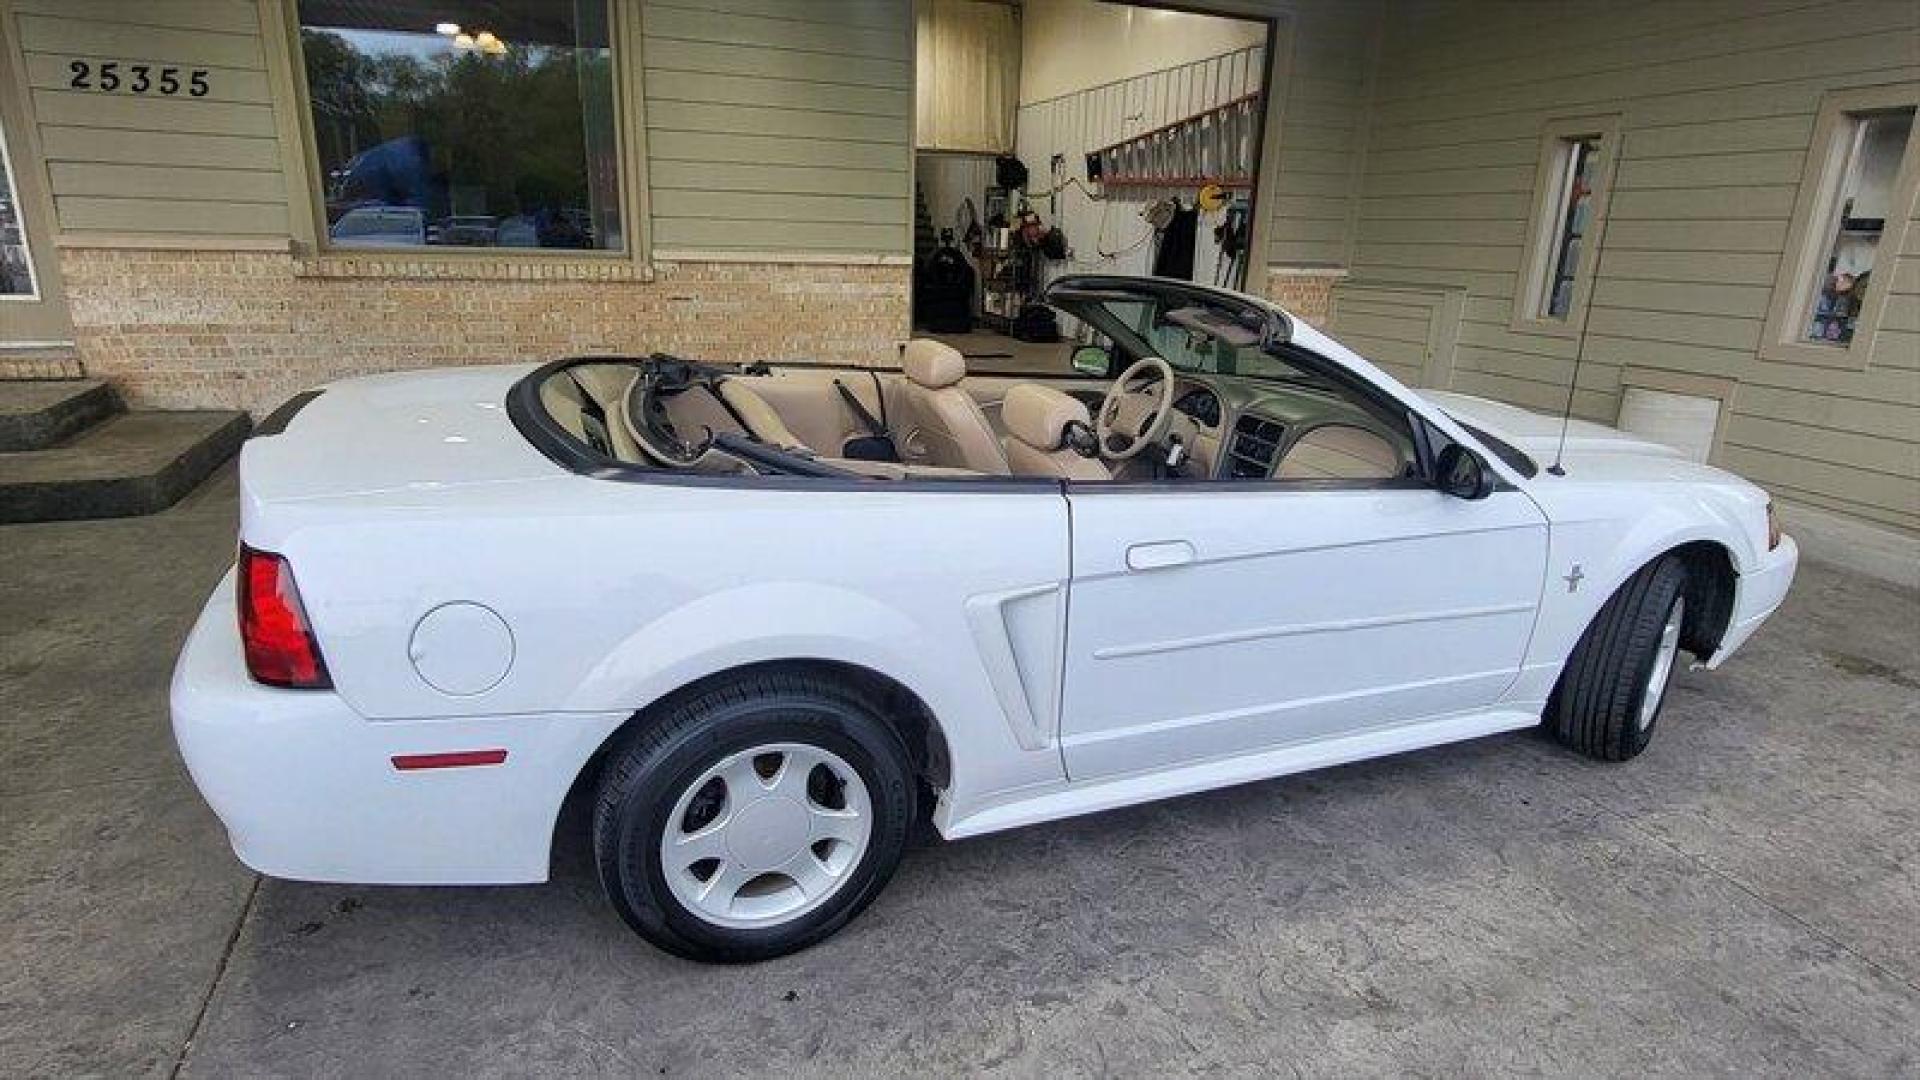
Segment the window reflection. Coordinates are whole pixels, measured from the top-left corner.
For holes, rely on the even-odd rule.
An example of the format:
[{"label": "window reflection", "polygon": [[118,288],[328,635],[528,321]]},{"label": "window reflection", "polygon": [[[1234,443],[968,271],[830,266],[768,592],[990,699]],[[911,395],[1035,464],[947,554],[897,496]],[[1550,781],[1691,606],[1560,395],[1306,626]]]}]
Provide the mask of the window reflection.
[{"label": "window reflection", "polygon": [[330,240],[337,247],[492,247],[614,250],[622,247],[609,32],[604,0],[454,0],[429,6],[410,0],[375,5],[349,0],[300,0],[301,40]]},{"label": "window reflection", "polygon": [[1545,290],[1546,316],[1565,320],[1571,309],[1584,241],[1590,230],[1598,144],[1597,139],[1583,138],[1563,143],[1565,181],[1557,221],[1558,230]]},{"label": "window reflection", "polygon": [[1904,151],[1914,122],[1915,110],[1907,109],[1896,112],[1849,117],[1839,149],[1844,155],[1844,169],[1837,194],[1838,210],[1832,215],[1831,238],[1814,287],[1813,306],[1804,339],[1821,344],[1845,345],[1851,343],[1868,292]]},{"label": "window reflection", "polygon": [[23,220],[14,185],[10,159],[4,133],[0,131],[0,295],[33,297],[36,293]]}]

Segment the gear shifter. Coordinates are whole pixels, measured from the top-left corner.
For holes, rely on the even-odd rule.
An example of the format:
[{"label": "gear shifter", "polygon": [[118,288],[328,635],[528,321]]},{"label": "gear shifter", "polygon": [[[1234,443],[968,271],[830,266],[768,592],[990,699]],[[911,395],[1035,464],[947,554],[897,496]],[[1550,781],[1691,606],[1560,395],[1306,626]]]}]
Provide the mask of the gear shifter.
[{"label": "gear shifter", "polygon": [[1167,473],[1171,475],[1180,475],[1181,468],[1188,456],[1187,450],[1178,434],[1173,434],[1169,437],[1169,445],[1166,452],[1164,464]]}]

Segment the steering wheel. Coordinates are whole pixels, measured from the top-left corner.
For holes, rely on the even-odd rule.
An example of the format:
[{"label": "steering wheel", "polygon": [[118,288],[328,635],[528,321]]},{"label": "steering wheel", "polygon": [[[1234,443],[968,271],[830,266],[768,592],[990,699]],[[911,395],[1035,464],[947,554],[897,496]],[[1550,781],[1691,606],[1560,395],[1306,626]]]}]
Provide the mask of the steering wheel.
[{"label": "steering wheel", "polygon": [[[1111,460],[1127,460],[1164,437],[1171,424],[1175,382],[1173,368],[1161,357],[1148,356],[1132,364],[1112,383],[1097,414],[1096,429],[1101,457]],[[1158,378],[1158,396],[1147,390],[1128,391],[1128,384],[1144,376]]]}]

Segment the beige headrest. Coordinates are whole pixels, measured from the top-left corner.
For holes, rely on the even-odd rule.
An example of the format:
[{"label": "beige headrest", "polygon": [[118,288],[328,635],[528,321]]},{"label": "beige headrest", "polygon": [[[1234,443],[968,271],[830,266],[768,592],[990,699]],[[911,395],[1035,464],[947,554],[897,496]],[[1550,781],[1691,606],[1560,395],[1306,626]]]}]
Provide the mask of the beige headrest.
[{"label": "beige headrest", "polygon": [[1008,434],[1029,446],[1042,451],[1056,450],[1062,446],[1066,428],[1072,421],[1090,426],[1089,411],[1084,403],[1058,390],[1038,384],[1022,383],[1014,386],[1006,393],[1002,406],[1002,422]]},{"label": "beige headrest", "polygon": [[953,385],[962,380],[966,374],[965,358],[958,350],[941,342],[928,339],[913,339],[906,344],[903,355],[903,369],[908,378],[922,387],[937,389]]}]

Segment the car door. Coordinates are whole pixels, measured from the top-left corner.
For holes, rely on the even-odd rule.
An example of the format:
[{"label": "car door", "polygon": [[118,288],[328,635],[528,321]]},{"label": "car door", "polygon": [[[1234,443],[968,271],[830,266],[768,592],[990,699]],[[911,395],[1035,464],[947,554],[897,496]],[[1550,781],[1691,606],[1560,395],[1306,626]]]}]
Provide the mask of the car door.
[{"label": "car door", "polygon": [[1545,519],[1526,494],[1508,487],[1472,501],[1411,482],[1258,482],[1071,484],[1072,564],[1061,732],[1065,766],[1075,781],[1221,758],[1485,708],[1499,698],[1517,677],[1540,599],[1548,542]]}]

